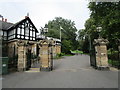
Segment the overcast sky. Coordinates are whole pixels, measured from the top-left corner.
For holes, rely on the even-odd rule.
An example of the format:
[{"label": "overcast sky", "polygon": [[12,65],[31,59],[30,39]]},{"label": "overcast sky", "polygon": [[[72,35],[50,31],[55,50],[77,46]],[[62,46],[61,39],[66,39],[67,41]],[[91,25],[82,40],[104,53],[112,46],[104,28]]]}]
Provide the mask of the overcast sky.
[{"label": "overcast sky", "polygon": [[29,14],[29,16],[37,28],[38,30],[41,26],[43,27],[49,20],[53,20],[56,17],[62,17],[66,19],[71,19],[69,20],[75,21],[76,26],[78,30],[84,28],[84,24],[85,22],[89,17],[90,13],[88,7],[87,9],[88,4],[88,0],[38,0],[40,1],[36,0],[1,0],[0,3],[0,14],[6,18],[7,18],[8,22],[16,23],[17,22],[24,18],[27,14],[28,12]]}]

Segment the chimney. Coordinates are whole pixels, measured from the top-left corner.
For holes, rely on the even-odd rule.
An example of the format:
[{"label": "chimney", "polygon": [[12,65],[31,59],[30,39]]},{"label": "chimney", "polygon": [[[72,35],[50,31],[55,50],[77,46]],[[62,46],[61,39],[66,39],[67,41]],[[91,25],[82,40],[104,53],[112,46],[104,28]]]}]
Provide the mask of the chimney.
[{"label": "chimney", "polygon": [[7,22],[7,19],[5,19],[5,22]]},{"label": "chimney", "polygon": [[2,18],[2,21],[4,21],[4,18]]},{"label": "chimney", "polygon": [[26,17],[25,15],[25,18],[29,17],[29,13],[28,12]]},{"label": "chimney", "polygon": [[26,19],[28,16],[25,16]]},{"label": "chimney", "polygon": [[27,17],[29,17],[29,13],[27,13]]}]

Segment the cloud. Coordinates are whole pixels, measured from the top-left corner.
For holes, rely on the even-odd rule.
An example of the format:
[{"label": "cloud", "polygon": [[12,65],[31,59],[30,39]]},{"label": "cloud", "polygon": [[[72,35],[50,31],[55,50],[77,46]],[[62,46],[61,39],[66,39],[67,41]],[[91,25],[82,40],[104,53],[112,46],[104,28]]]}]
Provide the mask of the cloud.
[{"label": "cloud", "polygon": [[66,19],[70,19],[76,23],[76,27],[79,29],[84,27],[85,19],[86,21],[89,17],[89,12],[87,8],[87,6],[88,2],[84,0],[29,0],[29,3],[28,0],[2,0],[0,4],[0,5],[2,9],[0,10],[0,14],[1,14],[5,17],[9,19],[7,20],[14,23],[24,18],[25,14],[26,16],[28,12],[29,14],[31,19],[35,25],[38,29],[42,26],[42,27],[50,20],[54,19],[54,17],[58,17],[60,16]]}]

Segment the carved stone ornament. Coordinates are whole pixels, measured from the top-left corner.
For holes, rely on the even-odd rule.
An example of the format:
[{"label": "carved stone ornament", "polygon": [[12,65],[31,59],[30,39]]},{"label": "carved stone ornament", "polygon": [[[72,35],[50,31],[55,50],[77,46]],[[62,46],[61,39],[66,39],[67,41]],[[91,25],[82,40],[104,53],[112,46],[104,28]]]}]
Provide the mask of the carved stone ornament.
[{"label": "carved stone ornament", "polygon": [[52,44],[51,40],[46,40],[48,39],[44,40],[40,40],[38,45],[42,47],[44,45],[46,45],[51,46]]},{"label": "carved stone ornament", "polygon": [[93,44],[96,45],[104,45],[109,43],[110,42],[106,39],[102,38],[97,38],[99,39],[94,39],[94,40]]},{"label": "carved stone ornament", "polygon": [[25,41],[19,40],[17,44],[19,46],[27,46],[29,42],[27,41]]}]

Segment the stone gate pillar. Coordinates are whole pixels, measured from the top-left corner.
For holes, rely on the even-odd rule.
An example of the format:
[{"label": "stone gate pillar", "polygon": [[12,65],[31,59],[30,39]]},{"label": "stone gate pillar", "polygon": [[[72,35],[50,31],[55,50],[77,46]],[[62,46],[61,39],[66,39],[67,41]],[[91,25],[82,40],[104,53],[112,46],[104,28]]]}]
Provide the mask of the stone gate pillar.
[{"label": "stone gate pillar", "polygon": [[59,55],[61,52],[61,46],[59,42],[56,46],[56,51]]},{"label": "stone gate pillar", "polygon": [[119,57],[119,61],[120,59],[120,38],[118,41],[118,45]]},{"label": "stone gate pillar", "polygon": [[18,71],[22,71],[26,70],[26,65],[27,59],[26,54],[27,50],[26,43],[23,41],[18,41],[18,64],[17,68],[18,66]]},{"label": "stone gate pillar", "polygon": [[96,39],[94,40],[96,55],[96,65],[98,69],[101,69],[104,68],[102,69],[109,68],[108,63],[107,49],[106,43],[107,45],[108,41],[108,40],[101,38]]},{"label": "stone gate pillar", "polygon": [[52,45],[52,41],[50,40],[43,40],[39,42],[40,49],[39,53],[40,61],[40,70],[43,71],[51,71],[53,68],[53,57],[52,59],[53,55],[52,56],[53,53],[52,48],[53,50]]},{"label": "stone gate pillar", "polygon": [[56,41],[52,40],[51,39],[52,48],[51,46],[53,58],[54,57],[57,55],[56,50]]}]

